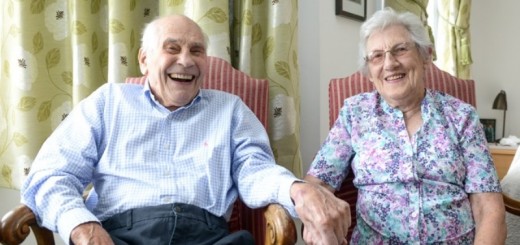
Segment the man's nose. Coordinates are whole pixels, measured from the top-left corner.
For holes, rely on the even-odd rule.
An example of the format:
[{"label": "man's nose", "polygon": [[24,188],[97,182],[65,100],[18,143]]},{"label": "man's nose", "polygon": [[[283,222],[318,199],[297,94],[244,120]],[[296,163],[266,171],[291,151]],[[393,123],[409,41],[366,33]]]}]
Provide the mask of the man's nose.
[{"label": "man's nose", "polygon": [[189,67],[194,65],[193,57],[192,56],[190,52],[184,51],[178,55],[177,63],[182,65],[185,67]]}]

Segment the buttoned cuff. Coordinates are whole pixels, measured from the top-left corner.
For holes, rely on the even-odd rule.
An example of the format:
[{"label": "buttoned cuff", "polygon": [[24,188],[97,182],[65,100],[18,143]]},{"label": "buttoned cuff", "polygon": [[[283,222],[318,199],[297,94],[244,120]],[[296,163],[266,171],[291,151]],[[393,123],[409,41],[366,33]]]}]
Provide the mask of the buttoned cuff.
[{"label": "buttoned cuff", "polygon": [[96,222],[100,223],[98,219],[89,211],[87,209],[79,208],[76,208],[63,212],[58,221],[58,232],[60,236],[67,245],[70,241],[70,235],[73,229],[77,226],[84,223],[91,222]]},{"label": "buttoned cuff", "polygon": [[299,182],[303,183],[306,182],[296,178],[292,178],[290,179],[284,180],[281,184],[278,195],[280,203],[289,213],[293,218],[299,218],[297,214],[295,209],[295,205],[290,195],[290,191],[293,184]]}]

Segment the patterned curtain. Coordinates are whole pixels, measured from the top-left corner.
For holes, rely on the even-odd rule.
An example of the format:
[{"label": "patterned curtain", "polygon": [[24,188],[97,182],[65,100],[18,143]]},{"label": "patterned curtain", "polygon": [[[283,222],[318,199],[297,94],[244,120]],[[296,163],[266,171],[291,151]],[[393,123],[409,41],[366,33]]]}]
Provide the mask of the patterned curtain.
[{"label": "patterned curtain", "polygon": [[254,77],[267,78],[270,82],[270,122],[268,130],[270,134],[271,144],[278,163],[291,170],[297,176],[302,176],[301,157],[299,144],[300,140],[300,125],[299,121],[300,115],[299,71],[297,50],[298,20],[298,0],[269,1],[263,0],[238,0],[234,2],[233,49],[233,61],[239,68]]},{"label": "patterned curtain", "polygon": [[455,76],[465,79],[470,79],[470,67],[472,63],[470,39],[470,32],[469,28],[470,18],[471,0],[438,0],[432,2],[428,8],[430,12],[430,16],[434,17],[429,21],[433,27],[436,40],[437,59],[435,63],[439,67]]},{"label": "patterned curtain", "polygon": [[[427,9],[428,4],[429,0],[385,0],[384,3],[385,7],[390,7],[399,12],[405,12],[405,11],[413,13],[418,16],[419,16],[428,32],[430,36],[432,43],[435,43],[434,34],[433,36],[432,28],[429,26],[428,21],[429,17]],[[436,60],[436,55],[435,50],[433,56]]]},{"label": "patterned curtain", "polygon": [[[256,77],[270,78],[271,84],[272,115],[270,133],[278,162],[291,169],[297,174],[301,173],[299,150],[299,108],[297,65],[296,58],[297,0],[290,0],[288,5],[277,1],[267,2],[263,0],[243,1],[245,10],[236,10],[237,5],[233,4],[235,11],[245,15],[231,20],[229,11],[232,0],[67,0],[1,0],[0,5],[2,13],[0,20],[0,136],[0,187],[18,189],[29,170],[32,162],[42,143],[67,115],[76,104],[105,82],[122,82],[126,76],[140,76],[137,60],[137,52],[140,45],[140,34],[144,24],[160,14],[182,13],[196,20],[208,35],[210,40],[209,55],[231,60],[230,50],[238,50],[236,56],[241,57],[240,68]],[[232,48],[230,42],[230,27],[241,25],[240,48]],[[290,23],[281,11],[289,11]],[[234,26],[230,21],[244,21]],[[286,97],[279,97],[281,90]],[[281,56],[282,51],[291,53]]]}]

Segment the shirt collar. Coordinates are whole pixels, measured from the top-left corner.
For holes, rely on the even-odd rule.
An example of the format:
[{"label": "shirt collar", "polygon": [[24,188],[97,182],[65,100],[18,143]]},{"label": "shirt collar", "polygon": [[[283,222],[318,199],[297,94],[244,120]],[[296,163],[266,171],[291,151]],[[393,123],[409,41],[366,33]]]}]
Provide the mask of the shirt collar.
[{"label": "shirt collar", "polygon": [[[147,78],[144,85],[143,90],[143,91],[145,95],[155,107],[159,108],[163,108],[160,110],[169,110],[157,101],[155,97],[151,91],[151,89],[148,78]],[[199,89],[199,91],[192,101],[186,105],[179,107],[176,111],[189,108],[198,103],[202,98],[206,97],[205,93],[203,89]]]}]

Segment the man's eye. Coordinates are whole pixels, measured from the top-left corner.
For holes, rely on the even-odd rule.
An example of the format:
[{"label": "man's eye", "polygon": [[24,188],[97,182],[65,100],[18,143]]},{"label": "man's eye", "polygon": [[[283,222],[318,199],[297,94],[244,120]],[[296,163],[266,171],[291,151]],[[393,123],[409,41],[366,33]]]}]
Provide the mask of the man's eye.
[{"label": "man's eye", "polygon": [[205,52],[203,50],[195,49],[197,50],[192,50],[191,53],[197,55],[203,54]]},{"label": "man's eye", "polygon": [[178,48],[174,46],[167,46],[166,49],[168,52],[177,52],[178,50]]}]

